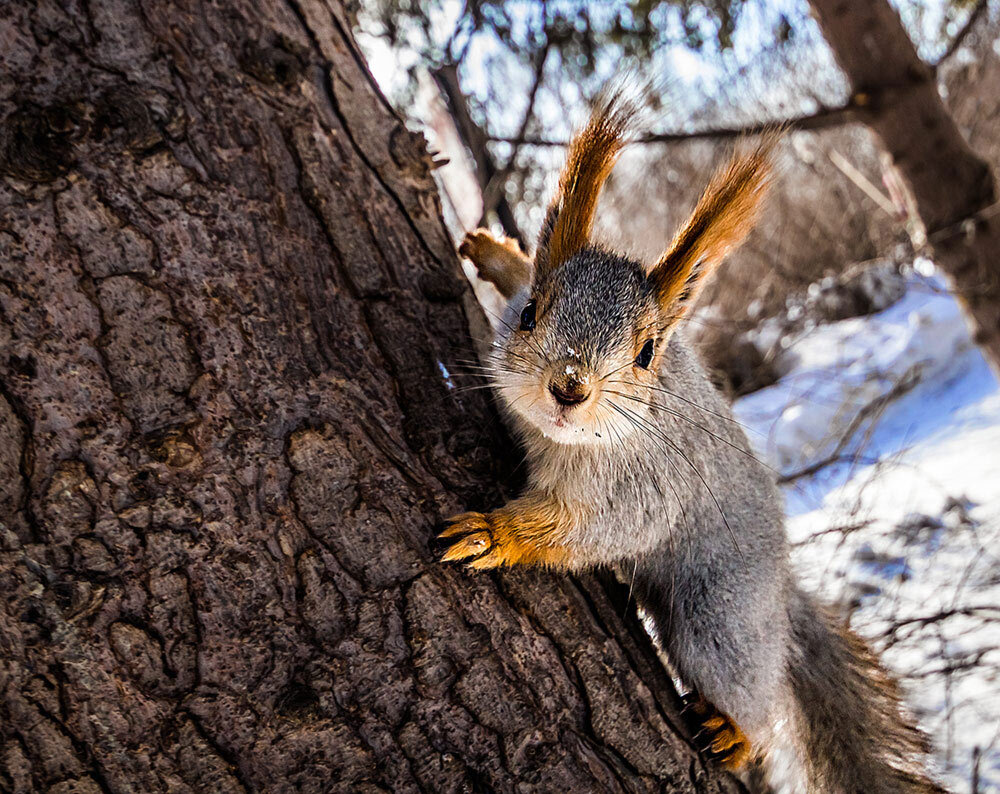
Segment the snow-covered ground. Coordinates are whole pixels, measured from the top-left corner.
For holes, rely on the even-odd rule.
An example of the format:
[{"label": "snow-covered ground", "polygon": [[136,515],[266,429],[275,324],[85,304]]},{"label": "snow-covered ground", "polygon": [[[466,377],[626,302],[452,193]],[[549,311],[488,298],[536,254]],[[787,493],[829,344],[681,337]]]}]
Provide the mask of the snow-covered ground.
[{"label": "snow-covered ground", "polygon": [[905,297],[878,314],[818,326],[793,338],[777,359],[781,381],[738,401],[735,408],[763,459],[793,480],[784,486],[795,561],[808,585],[853,609],[852,625],[884,651],[884,658],[904,679],[911,705],[934,740],[946,781],[954,791],[1000,791],[1000,389],[985,361],[970,339],[956,302],[926,262],[908,277]]}]

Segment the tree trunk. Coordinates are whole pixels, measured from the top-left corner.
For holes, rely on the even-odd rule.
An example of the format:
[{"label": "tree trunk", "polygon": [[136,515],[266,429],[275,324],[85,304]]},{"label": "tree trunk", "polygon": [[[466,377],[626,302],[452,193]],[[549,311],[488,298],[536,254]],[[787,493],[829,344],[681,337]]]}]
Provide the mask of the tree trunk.
[{"label": "tree trunk", "polygon": [[937,90],[935,70],[920,59],[897,14],[886,0],[811,0],[823,33],[849,80],[860,117],[878,136],[908,186],[927,234],[935,262],[951,277],[957,295],[963,302],[976,339],[995,370],[1000,375],[1000,224],[993,177],[989,165],[970,149]]},{"label": "tree trunk", "polygon": [[213,2],[4,3],[0,25],[0,625],[0,790],[13,792],[310,791],[724,791],[736,784],[702,765],[680,733],[675,696],[637,622],[613,602],[611,586],[534,572],[474,576],[436,563],[425,545],[442,516],[497,504],[513,457],[483,392],[458,392],[440,366],[473,356],[466,317],[481,324],[443,227],[422,138],[407,131],[376,90],[350,35],[343,6],[314,0]]}]

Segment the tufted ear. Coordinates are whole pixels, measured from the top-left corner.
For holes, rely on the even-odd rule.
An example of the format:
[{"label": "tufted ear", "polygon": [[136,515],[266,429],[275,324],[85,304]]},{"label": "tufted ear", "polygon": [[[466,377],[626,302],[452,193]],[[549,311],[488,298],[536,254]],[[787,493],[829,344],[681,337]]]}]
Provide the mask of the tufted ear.
[{"label": "tufted ear", "polygon": [[557,268],[589,243],[596,206],[603,186],[627,140],[626,139],[638,110],[634,102],[620,94],[609,93],[599,100],[586,127],[575,135],[570,145],[566,163],[561,173],[557,193],[548,207],[540,236],[535,259],[535,277]]},{"label": "tufted ear", "polygon": [[781,133],[773,132],[762,136],[754,147],[735,153],[727,164],[714,175],[687,222],[676,234],[669,248],[649,272],[649,279],[653,284],[660,306],[672,321],[681,317],[690,307],[707,278],[729,253],[741,244],[756,223],[773,173],[772,154]]}]

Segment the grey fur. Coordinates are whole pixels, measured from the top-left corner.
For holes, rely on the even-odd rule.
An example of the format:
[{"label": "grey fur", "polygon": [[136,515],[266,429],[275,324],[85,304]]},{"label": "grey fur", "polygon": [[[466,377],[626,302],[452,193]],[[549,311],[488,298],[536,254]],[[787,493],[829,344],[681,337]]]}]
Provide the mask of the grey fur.
[{"label": "grey fur", "polygon": [[633,261],[595,248],[588,248],[548,275],[538,287],[539,291],[561,296],[569,294],[579,296],[575,301],[556,300],[549,310],[553,326],[543,341],[544,347],[555,352],[568,347],[578,351],[583,362],[596,369],[625,339],[644,309],[655,310],[654,296],[639,265]]},{"label": "grey fur", "polygon": [[517,396],[564,359],[601,375],[628,364],[634,327],[655,303],[640,265],[596,250],[586,250],[536,285],[535,295],[549,295],[536,332],[526,339],[513,330],[528,292],[513,297],[496,342],[495,379],[528,455],[529,490],[546,492],[584,516],[565,541],[576,551],[580,566],[605,565],[619,568],[626,582],[633,577],[637,597],[652,621],[656,636],[683,680],[736,721],[774,769],[784,763],[786,791],[859,792],[941,792],[922,775],[923,739],[901,712],[893,683],[862,643],[798,588],[790,569],[781,502],[770,471],[754,458],[744,434],[679,331],[660,341],[658,383],[642,388],[627,370],[618,380],[602,377],[602,384],[633,382],[631,399],[607,393],[600,398],[616,403],[589,432],[600,438],[565,444],[548,436]]}]

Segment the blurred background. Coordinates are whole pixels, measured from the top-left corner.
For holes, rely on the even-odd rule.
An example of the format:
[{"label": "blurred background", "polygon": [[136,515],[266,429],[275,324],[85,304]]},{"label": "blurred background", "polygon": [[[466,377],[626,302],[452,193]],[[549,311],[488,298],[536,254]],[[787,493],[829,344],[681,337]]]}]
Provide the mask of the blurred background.
[{"label": "blurred background", "polygon": [[[891,157],[855,112],[871,101],[862,86],[852,85],[804,0],[611,0],[601,1],[363,0],[356,9],[356,32],[376,78],[409,125],[424,132],[434,153],[446,221],[456,241],[479,225],[518,239],[530,251],[564,155],[563,146],[605,82],[629,74],[646,96],[645,135],[625,153],[604,194],[599,215],[602,240],[647,260],[662,251],[718,163],[739,138],[771,122],[788,123],[791,131],[780,150],[781,175],[762,224],[703,294],[688,329],[720,388],[729,394],[758,454],[774,468],[785,492],[795,562],[810,585],[851,611],[853,627],[872,640],[904,680],[911,703],[933,738],[942,773],[955,791],[1000,791],[1000,407],[995,355],[976,346],[957,290],[944,272],[925,221]],[[892,6],[962,136],[995,174],[1000,173],[1000,0],[895,0]],[[499,295],[467,271],[483,304],[493,307]],[[885,31],[867,29],[862,36],[877,46]]]}]

